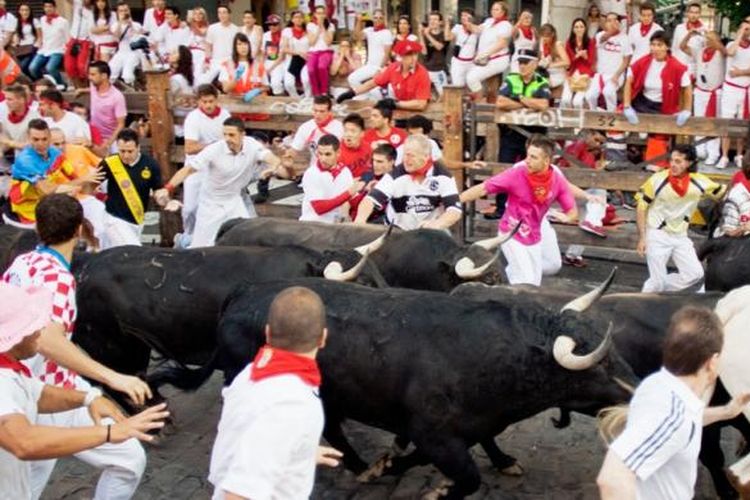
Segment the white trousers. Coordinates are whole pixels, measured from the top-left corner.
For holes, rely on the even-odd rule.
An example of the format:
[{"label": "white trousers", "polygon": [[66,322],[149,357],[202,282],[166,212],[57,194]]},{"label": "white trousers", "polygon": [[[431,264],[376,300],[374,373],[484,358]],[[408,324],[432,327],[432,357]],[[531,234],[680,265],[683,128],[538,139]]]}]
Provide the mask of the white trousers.
[{"label": "white trousers", "polygon": [[[146,455],[140,443],[134,438],[119,444],[103,444],[95,448],[77,453],[75,457],[92,466],[102,470],[93,498],[97,500],[126,500],[132,498],[144,472],[146,464]],[[43,426],[72,427],[86,427],[95,425],[86,407],[73,410],[50,414],[39,414],[36,423]],[[56,459],[30,462],[32,498],[36,500],[40,497],[56,464]],[[90,390],[90,385],[80,377],[77,377],[76,390],[86,391]]]},{"label": "white trousers", "polygon": [[467,61],[460,60],[455,57],[452,57],[450,65],[450,76],[452,85],[460,86],[462,87],[466,85],[466,76],[471,68],[474,66],[471,60]]},{"label": "white trousers", "polygon": [[560,270],[562,266],[562,260],[556,233],[548,219],[544,217],[541,224],[541,242],[542,276],[552,276],[557,274]]},{"label": "white trousers", "polygon": [[[692,242],[687,235],[673,235],[659,229],[648,229],[646,239],[646,256],[649,273],[649,277],[644,284],[642,291],[647,292],[680,291],[698,282],[704,275],[703,267],[698,259]],[[678,270],[678,273],[667,273],[667,266],[670,256]]]},{"label": "white trousers", "polygon": [[347,79],[349,86],[353,88],[362,84],[373,78],[378,72],[382,69],[381,66],[371,65],[368,64],[361,67],[350,73]]},{"label": "white trousers", "polygon": [[747,100],[750,99],[750,94],[744,89],[732,86],[726,83],[725,83],[722,90],[722,94],[720,102],[720,112],[719,117],[727,119],[743,119]]},{"label": "white trousers", "polygon": [[102,250],[120,246],[132,245],[141,246],[141,240],[142,226],[131,223],[105,212],[104,223],[104,235],[100,242]]},{"label": "white trousers", "polygon": [[615,112],[617,107],[617,95],[619,88],[624,84],[624,76],[620,77],[616,86],[612,81],[612,75],[605,75],[597,73],[593,77],[586,94],[586,99],[591,110],[597,110],[599,97],[603,94],[606,104],[606,110],[610,112]]},{"label": "white trousers", "polygon": [[506,55],[490,60],[486,66],[479,66],[473,63],[471,68],[466,75],[466,83],[471,93],[472,92],[480,92],[482,89],[482,85],[483,81],[493,76],[502,74],[508,69],[510,62],[510,57]]},{"label": "white trousers", "polygon": [[524,245],[513,238],[502,245],[502,251],[508,263],[505,270],[510,284],[528,284],[540,287],[542,278],[542,244],[538,243],[533,245]]},{"label": "white trousers", "polygon": [[[696,87],[693,92],[693,115],[696,117],[705,117],[709,101],[710,101],[711,93]],[[705,157],[712,160],[717,159],[721,156],[721,142],[720,138],[715,138],[696,146],[699,157]],[[721,109],[722,89],[716,90],[717,112],[716,116],[721,116]],[[702,140],[703,136],[697,136],[696,141]]]},{"label": "white trousers", "polygon": [[[297,90],[296,83],[296,77],[287,71],[285,71],[283,78],[283,86],[287,93],[292,97],[299,98],[300,96]],[[300,75],[305,97],[312,97],[309,75],[307,67],[306,66],[301,69]]]},{"label": "white trousers", "polygon": [[[267,74],[269,82],[273,95],[284,95],[284,76],[286,73],[286,64],[280,64],[271,71],[267,71]],[[275,61],[266,60],[264,64],[267,70]]]},{"label": "white trousers", "polygon": [[118,50],[109,62],[111,73],[111,80],[113,81],[121,77],[126,84],[131,85],[135,82],[135,72],[141,63],[141,55],[135,51],[124,51]]},{"label": "white trousers", "polygon": [[84,216],[90,223],[93,229],[94,235],[99,241],[101,246],[105,233],[106,209],[104,203],[93,196],[88,195],[78,199],[83,208]]},{"label": "white trousers", "polygon": [[194,230],[195,224],[196,214],[198,207],[200,195],[200,191],[206,176],[205,172],[200,171],[188,176],[183,183],[183,201],[182,214],[184,234],[192,235]]},{"label": "white trousers", "polygon": [[438,94],[438,96],[442,96],[443,92],[443,88],[447,83],[447,76],[445,71],[429,71],[429,77]]},{"label": "white trousers", "polygon": [[[237,194],[237,196],[230,199],[216,200],[201,196],[196,215],[196,221],[190,248],[208,247],[215,245],[215,239],[219,229],[224,222],[234,218],[249,218],[255,214],[251,212],[247,204],[248,200]],[[249,202],[251,207],[253,203]]]},{"label": "white trousers", "polygon": [[[566,79],[563,84],[563,91],[561,96],[560,107],[566,109],[583,109],[586,96],[586,92],[573,92],[570,87],[568,80]],[[592,86],[591,79],[589,83],[589,88]]]}]

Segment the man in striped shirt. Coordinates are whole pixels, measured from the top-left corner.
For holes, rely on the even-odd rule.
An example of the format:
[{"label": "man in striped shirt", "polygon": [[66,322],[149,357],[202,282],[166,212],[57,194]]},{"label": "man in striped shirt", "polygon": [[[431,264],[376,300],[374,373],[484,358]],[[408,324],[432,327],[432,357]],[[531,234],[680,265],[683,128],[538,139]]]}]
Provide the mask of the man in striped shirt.
[{"label": "man in striped shirt", "polygon": [[697,472],[697,461],[700,450],[702,426],[737,417],[750,398],[748,394],[738,395],[725,406],[705,408],[702,398],[705,392],[712,389],[716,380],[720,354],[723,344],[723,334],[721,322],[714,312],[706,308],[687,306],[680,310],[672,317],[663,347],[663,368],[643,380],[636,390],[629,406],[625,428],[610,446],[597,480],[602,500],[625,498],[657,500],[663,499],[678,500],[693,498]]}]

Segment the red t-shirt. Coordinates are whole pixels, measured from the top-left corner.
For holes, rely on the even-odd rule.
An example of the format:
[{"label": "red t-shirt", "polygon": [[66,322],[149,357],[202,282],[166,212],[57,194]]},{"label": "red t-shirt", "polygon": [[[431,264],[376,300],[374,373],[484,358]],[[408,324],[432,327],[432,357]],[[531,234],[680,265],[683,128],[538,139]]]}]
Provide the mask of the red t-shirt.
[{"label": "red t-shirt", "polygon": [[349,168],[354,178],[358,178],[360,177],[371,169],[371,151],[363,140],[358,148],[354,149],[347,146],[345,142],[342,141],[340,149],[339,162]]},{"label": "red t-shirt", "polygon": [[431,96],[431,83],[428,72],[424,66],[418,63],[413,70],[408,73],[405,77],[402,73],[400,62],[393,62],[386,68],[378,73],[374,78],[375,84],[381,87],[386,87],[390,84],[392,87],[397,101],[420,100],[429,100]]},{"label": "red t-shirt", "polygon": [[379,135],[376,129],[367,129],[364,134],[362,141],[372,150],[382,143],[387,143],[391,145],[396,149],[403,144],[408,134],[405,130],[393,126],[388,133],[384,136]]}]

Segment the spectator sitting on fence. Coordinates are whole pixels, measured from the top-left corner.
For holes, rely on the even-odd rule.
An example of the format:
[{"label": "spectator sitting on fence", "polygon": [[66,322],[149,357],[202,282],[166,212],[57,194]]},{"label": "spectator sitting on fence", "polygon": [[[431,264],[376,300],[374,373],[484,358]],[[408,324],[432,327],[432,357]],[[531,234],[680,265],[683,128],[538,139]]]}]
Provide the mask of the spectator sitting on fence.
[{"label": "spectator sitting on fence", "polygon": [[507,18],[509,10],[507,3],[503,1],[495,1],[491,8],[491,17],[485,20],[481,25],[472,27],[473,31],[478,33],[478,42],[476,54],[472,67],[466,75],[466,83],[473,99],[477,100],[481,96],[483,82],[491,77],[502,74],[508,69],[510,62],[510,47],[512,31],[512,27]]},{"label": "spectator sitting on fence", "polygon": [[111,10],[109,0],[94,0],[92,8],[94,24],[91,28],[91,40],[94,45],[94,60],[109,61],[116,50],[118,45],[118,39],[116,39],[110,30],[110,26],[114,25],[117,21],[116,13]]},{"label": "spectator sitting on fence", "polygon": [[557,32],[553,25],[549,24],[544,24],[540,30],[540,57],[539,66],[546,74],[549,81],[549,86],[553,98],[559,98],[562,93],[562,88],[567,76],[566,70],[570,65],[570,59],[569,59],[563,43],[557,39]]},{"label": "spectator sitting on fence", "polygon": [[57,13],[55,0],[46,0],[43,2],[44,14],[40,20],[41,42],[39,50],[30,64],[29,71],[32,78],[38,79],[45,75],[49,75],[56,85],[65,86],[60,70],[62,66],[65,43],[70,35],[69,25],[68,21]]},{"label": "spectator sitting on fence", "polygon": [[[705,35],[706,45],[701,48],[697,55],[695,82],[693,93],[693,112],[695,117],[703,117],[714,118],[718,117],[725,72],[726,50],[718,34],[711,30]],[[704,165],[709,166],[717,165],[721,156],[721,139],[718,137],[706,140],[698,135],[695,140],[701,144],[696,144],[698,157],[705,160]],[[684,47],[687,51],[691,49]]]},{"label": "spectator sitting on fence", "polygon": [[169,4],[165,9],[165,21],[162,25],[158,27],[155,33],[151,33],[149,37],[152,51],[152,62],[159,65],[163,68],[168,66],[169,53],[180,46],[188,46],[190,43],[190,30],[186,23],[181,19],[181,12],[179,8]]},{"label": "spectator sitting on fence", "polygon": [[[281,35],[282,53],[289,57],[289,61],[283,79],[284,88],[291,97],[300,97],[297,88],[298,81],[303,89],[305,97],[312,96],[310,85],[309,72],[307,67],[306,60],[310,44],[306,32],[306,27],[303,13],[297,10],[292,12],[291,19],[289,25],[283,29]],[[334,73],[333,65],[330,72]]]},{"label": "spectator sitting on fence", "polygon": [[596,71],[596,58],[597,52],[595,39],[589,37],[586,22],[583,18],[578,18],[573,21],[570,34],[566,46],[566,50],[570,63],[568,70],[568,76],[565,81],[560,104],[560,108],[575,108],[580,109],[584,107],[585,94],[588,90]]},{"label": "spectator sitting on fence", "polygon": [[[264,63],[273,95],[284,95],[283,81],[286,70],[286,55],[282,50],[282,42],[281,17],[275,14],[271,14],[265,19],[269,29],[263,35],[262,40],[262,44],[264,56]],[[310,69],[308,65],[308,73]]]},{"label": "spectator sitting on fence", "polygon": [[244,34],[237,33],[234,38],[234,45],[231,58],[223,63],[219,78],[223,91],[231,95],[241,96],[245,102],[251,102],[253,98],[267,90],[269,85],[267,73],[262,61],[253,60],[250,54],[250,42]]},{"label": "spectator sitting on fence", "polygon": [[310,79],[310,84],[313,96],[329,94],[330,80],[330,69],[333,58],[333,40],[335,32],[335,25],[328,19],[326,6],[316,5],[312,14],[311,20],[306,27],[310,47],[308,51],[307,66]]},{"label": "spectator sitting on fence", "polygon": [[343,135],[343,126],[342,122],[334,118],[332,111],[333,103],[330,97],[326,96],[317,96],[313,98],[312,111],[313,118],[305,122],[297,129],[284,156],[285,163],[287,167],[291,167],[293,160],[297,153],[301,152],[307,149],[310,155],[309,162],[310,167],[316,165],[316,150],[318,141],[322,136],[330,134],[340,139]]},{"label": "spectator sitting on fence", "polygon": [[88,147],[91,143],[91,137],[89,125],[86,121],[76,114],[70,111],[64,110],[65,101],[61,92],[56,90],[45,90],[42,94],[40,101],[40,111],[44,119],[51,128],[59,128],[64,130],[69,142],[73,144],[77,144]]},{"label": "spectator sitting on fence", "polygon": [[200,83],[210,83],[216,78],[221,70],[222,64],[227,60],[231,58],[232,54],[235,35],[239,32],[239,27],[232,23],[231,18],[231,9],[226,5],[218,5],[217,12],[218,22],[211,24],[206,33],[206,55],[210,60],[209,69],[204,75]]},{"label": "spectator sitting on fence", "polygon": [[740,237],[750,234],[750,158],[743,160],[742,169],[733,176],[730,188],[722,206],[722,211],[720,223],[715,232],[715,237],[727,236],[732,237]]},{"label": "spectator sitting on fence", "polygon": [[618,15],[610,12],[606,17],[605,31],[598,33],[595,38],[597,51],[597,72],[586,94],[586,98],[589,104],[589,109],[594,110],[600,109],[598,103],[600,96],[604,97],[607,111],[613,112],[617,109],[618,91],[624,82],[626,72],[631,60],[632,49],[628,36],[620,31],[620,21]]},{"label": "spectator sitting on fence", "polygon": [[251,54],[253,58],[261,58],[263,53],[262,44],[263,30],[261,26],[257,25],[257,21],[254,13],[250,10],[245,10],[243,14],[243,24],[239,29],[239,31],[247,36],[251,45]]},{"label": "spectator sitting on fence", "polygon": [[156,32],[159,27],[164,24],[166,17],[165,9],[166,5],[166,0],[151,0],[151,7],[147,8],[144,14],[143,23],[143,28],[146,34],[150,35]]},{"label": "spectator sitting on fence", "polygon": [[195,73],[193,65],[193,56],[191,51],[187,46],[181,45],[175,48],[169,53],[168,60],[171,75],[169,79],[170,89],[170,94],[176,98],[176,105],[181,108],[179,96],[190,95],[194,93],[195,77]]},{"label": "spectator sitting on fence", "polygon": [[450,31],[446,39],[446,43],[453,42],[452,57],[450,63],[450,71],[451,81],[453,85],[463,87],[466,85],[466,76],[468,72],[473,66],[473,61],[476,55],[478,36],[474,28],[474,9],[467,7],[461,9],[459,13],[460,19],[460,24],[455,25]]},{"label": "spectator sitting on fence", "polygon": [[449,24],[444,22],[443,15],[438,11],[432,11],[428,16],[428,25],[421,30],[423,47],[422,51],[424,66],[428,71],[431,82],[439,97],[443,95],[443,87],[448,84],[447,77],[447,64],[448,44],[447,40],[449,31]]},{"label": "spectator sitting on fence", "polygon": [[[746,120],[750,119],[750,22],[744,20],[738,29],[736,39],[727,45],[726,72],[721,97],[721,118],[740,119]],[[728,158],[731,142],[730,138],[722,138],[722,157],[716,168],[726,168],[729,162]],[[745,147],[744,140],[738,138],[736,147],[735,166],[741,166]]]},{"label": "spectator sitting on fence", "polygon": [[401,61],[392,63],[366,83],[340,95],[336,101],[340,103],[357,95],[364,94],[377,87],[388,88],[396,101],[396,108],[413,111],[422,111],[426,109],[431,96],[430,89],[430,78],[428,72],[424,66],[418,62],[418,55],[423,47],[417,42],[407,41],[399,44],[394,48],[394,52],[401,56]]},{"label": "spectator sitting on fence", "polygon": [[[18,6],[17,13],[18,18],[14,35],[12,37],[12,44],[14,55],[22,69],[23,73],[30,77],[29,67],[38,49],[37,43],[40,38],[40,20],[35,17],[30,4],[21,2]],[[13,16],[7,12],[4,18],[8,19],[8,15]],[[6,49],[10,47],[6,45]]]},{"label": "spectator sitting on fence", "polygon": [[[692,88],[690,74],[687,67],[668,53],[669,41],[662,30],[651,36],[650,54],[633,63],[628,72],[623,95],[624,114],[628,122],[635,125],[639,123],[637,113],[676,115],[676,123],[678,127],[683,127],[691,115],[692,103]],[[666,155],[669,149],[670,139],[668,135],[659,134],[649,136],[644,157],[645,161],[654,161],[648,167],[652,172],[669,165],[669,161],[656,159]]]},{"label": "spectator sitting on fence", "polygon": [[[339,44],[338,49],[334,56],[330,71],[332,78],[340,77],[345,78],[357,70],[362,66],[362,61],[361,57],[352,47],[351,43],[347,40],[341,40]],[[350,89],[347,87],[338,87],[331,87],[331,95],[336,96]],[[375,89],[370,92],[372,98],[379,99],[383,96],[379,89]]]},{"label": "spectator sitting on fence", "polygon": [[116,10],[117,22],[111,26],[111,32],[118,41],[118,48],[108,63],[111,70],[112,82],[121,78],[127,86],[134,86],[136,78],[136,70],[142,66],[145,56],[142,49],[133,47],[139,43],[148,47],[147,41],[144,35],[144,29],[141,24],[132,20],[129,5],[121,0],[117,4]]},{"label": "spectator sitting on fence", "polygon": [[534,25],[534,18],[533,13],[529,10],[523,10],[520,14],[517,21],[513,27],[512,34],[514,53],[511,58],[510,71],[516,74],[519,70],[517,55],[520,50],[538,50],[538,38],[537,31]]},{"label": "spectator sitting on fence", "polygon": [[208,62],[206,50],[206,36],[208,28],[208,19],[206,11],[203,7],[196,7],[188,11],[187,18],[187,22],[189,30],[189,42],[188,49],[190,50],[192,58],[192,69],[195,82],[200,82],[204,79],[204,75],[208,69]]},{"label": "spectator sitting on fence", "polygon": [[358,69],[351,69],[348,78],[349,86],[353,88],[359,86],[372,78],[380,71],[389,65],[391,52],[394,41],[393,35],[385,23],[385,12],[381,9],[374,9],[372,16],[373,26],[364,28],[364,17],[360,14],[356,14],[356,22],[352,38],[355,42],[359,43],[366,40],[367,56],[366,64]]},{"label": "spectator sitting on fence", "polygon": [[[350,217],[354,222],[357,218],[357,213],[359,206],[364,197],[373,191],[385,174],[390,174],[395,164],[396,152],[392,145],[386,143],[380,143],[372,152],[371,158],[372,162],[371,169],[361,177],[361,180],[366,183],[364,188],[350,200]],[[372,212],[366,220],[366,223],[385,224],[385,207],[381,208],[374,207]]]},{"label": "spectator sitting on fence", "polygon": [[568,160],[568,156],[593,169],[600,169],[605,165],[600,161],[603,153],[602,147],[606,142],[606,138],[602,132],[596,130],[586,129],[579,134],[579,138],[573,141],[564,148],[565,155],[561,156],[557,164],[560,167],[569,167],[574,166],[578,167],[580,165],[574,165]]}]

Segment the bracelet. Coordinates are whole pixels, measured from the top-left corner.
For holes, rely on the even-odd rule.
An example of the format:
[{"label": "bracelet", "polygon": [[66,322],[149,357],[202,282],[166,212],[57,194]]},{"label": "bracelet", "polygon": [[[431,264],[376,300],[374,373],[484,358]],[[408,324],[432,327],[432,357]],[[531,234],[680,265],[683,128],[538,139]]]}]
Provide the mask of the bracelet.
[{"label": "bracelet", "polygon": [[106,443],[110,443],[111,435],[111,429],[112,425],[108,423],[107,428]]},{"label": "bracelet", "polygon": [[170,195],[172,195],[175,189],[175,188],[172,184],[168,182],[168,183],[164,185],[164,189],[166,189]]}]

